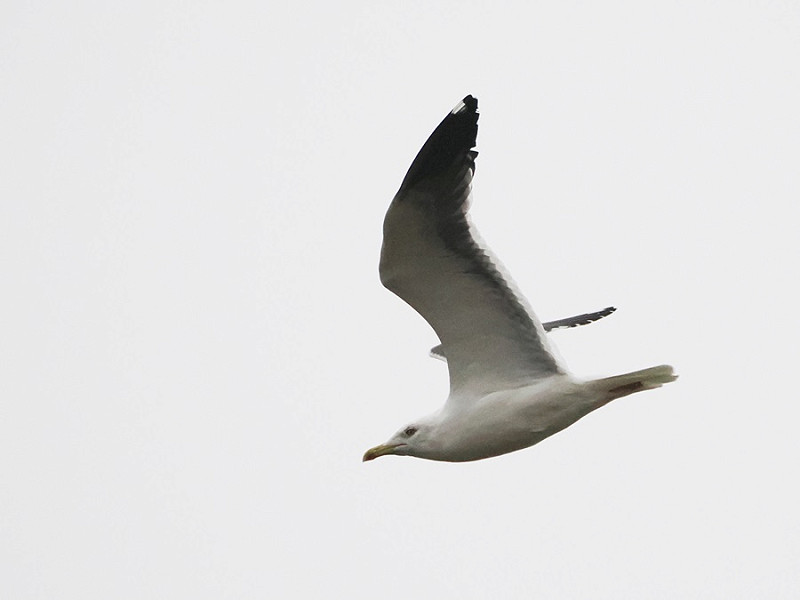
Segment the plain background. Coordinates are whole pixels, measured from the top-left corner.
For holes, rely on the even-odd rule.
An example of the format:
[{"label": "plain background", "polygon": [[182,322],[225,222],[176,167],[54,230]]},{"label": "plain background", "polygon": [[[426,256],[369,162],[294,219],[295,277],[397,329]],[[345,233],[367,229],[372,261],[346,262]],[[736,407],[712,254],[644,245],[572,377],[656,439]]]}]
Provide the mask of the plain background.
[{"label": "plain background", "polygon": [[[0,9],[0,565],[2,598],[696,598],[796,598],[800,596],[800,487],[798,483],[798,194],[800,178],[800,6],[792,0],[722,2],[5,2]],[[477,463],[454,465],[391,457],[362,465],[361,454],[407,422],[440,406],[447,394],[446,367],[426,356],[436,337],[420,317],[378,284],[377,267],[383,215],[414,155],[441,118],[468,92],[479,97],[481,115],[473,219],[543,320],[617,305],[619,312],[592,326],[552,334],[562,356],[578,376],[610,375],[668,361],[682,377],[667,387],[616,402],[532,449]]]}]

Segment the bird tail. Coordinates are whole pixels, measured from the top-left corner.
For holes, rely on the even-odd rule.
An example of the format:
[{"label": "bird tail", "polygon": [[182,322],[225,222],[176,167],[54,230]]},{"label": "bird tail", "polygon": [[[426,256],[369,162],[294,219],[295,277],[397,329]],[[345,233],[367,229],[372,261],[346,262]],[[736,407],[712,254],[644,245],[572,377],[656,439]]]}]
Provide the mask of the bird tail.
[{"label": "bird tail", "polygon": [[669,365],[660,365],[629,373],[592,381],[590,385],[605,396],[605,402],[620,398],[636,392],[659,388],[664,384],[674,381],[678,377],[674,373],[673,367]]}]

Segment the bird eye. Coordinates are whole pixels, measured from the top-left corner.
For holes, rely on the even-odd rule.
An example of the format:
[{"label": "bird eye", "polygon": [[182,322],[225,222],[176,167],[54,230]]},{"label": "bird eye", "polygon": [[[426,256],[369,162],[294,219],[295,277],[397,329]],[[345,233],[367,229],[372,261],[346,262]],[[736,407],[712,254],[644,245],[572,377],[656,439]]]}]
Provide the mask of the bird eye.
[{"label": "bird eye", "polygon": [[404,434],[409,437],[413,435],[417,432],[417,428],[413,427],[409,427],[404,430]]}]

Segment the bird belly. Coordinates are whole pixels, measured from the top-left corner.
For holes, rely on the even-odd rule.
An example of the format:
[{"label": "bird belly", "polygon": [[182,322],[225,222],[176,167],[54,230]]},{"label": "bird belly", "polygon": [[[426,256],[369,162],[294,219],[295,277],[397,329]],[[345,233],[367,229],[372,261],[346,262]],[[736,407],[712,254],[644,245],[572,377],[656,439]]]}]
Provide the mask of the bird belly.
[{"label": "bird belly", "polygon": [[555,386],[538,384],[513,390],[507,390],[490,394],[480,400],[458,420],[458,435],[452,436],[447,453],[451,456],[444,460],[469,461],[501,455],[532,446],[574,423],[597,407],[592,395],[582,385],[569,381]]}]

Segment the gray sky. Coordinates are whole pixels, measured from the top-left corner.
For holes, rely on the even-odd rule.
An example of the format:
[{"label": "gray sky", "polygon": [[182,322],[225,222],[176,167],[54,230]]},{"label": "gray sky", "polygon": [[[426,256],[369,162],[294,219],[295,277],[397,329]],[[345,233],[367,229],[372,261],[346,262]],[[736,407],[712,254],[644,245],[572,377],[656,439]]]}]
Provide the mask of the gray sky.
[{"label": "gray sky", "polygon": [[[0,594],[4,598],[254,598],[258,597],[437,598],[796,598],[800,593],[797,373],[800,141],[800,8],[796,1],[765,2],[438,2],[297,2],[285,9],[268,2],[4,3],[0,11],[0,259],[3,289],[0,299]],[[383,214],[417,150],[448,110],[468,92],[479,97],[481,114],[473,219],[543,320],[616,305],[620,311],[595,325],[552,334],[562,356],[578,376],[611,375],[668,361],[682,376],[675,385],[615,402],[534,448],[484,462],[454,465],[391,457],[362,465],[361,454],[408,420],[436,409],[447,395],[446,367],[426,356],[436,336],[414,312],[378,284],[377,265]]]}]

